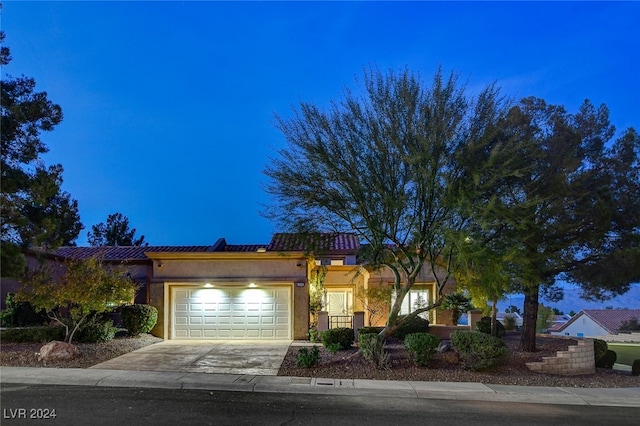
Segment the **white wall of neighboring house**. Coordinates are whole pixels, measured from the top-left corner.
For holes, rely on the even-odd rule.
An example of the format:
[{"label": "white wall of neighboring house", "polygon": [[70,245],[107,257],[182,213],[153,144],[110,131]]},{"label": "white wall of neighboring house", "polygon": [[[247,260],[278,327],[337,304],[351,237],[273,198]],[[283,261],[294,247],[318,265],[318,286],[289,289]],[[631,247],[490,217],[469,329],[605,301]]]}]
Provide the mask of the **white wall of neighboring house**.
[{"label": "white wall of neighboring house", "polygon": [[579,317],[575,319],[573,323],[568,325],[565,329],[558,332],[552,332],[553,335],[560,335],[582,337],[596,337],[611,334],[606,330],[600,326],[587,316],[579,313]]}]

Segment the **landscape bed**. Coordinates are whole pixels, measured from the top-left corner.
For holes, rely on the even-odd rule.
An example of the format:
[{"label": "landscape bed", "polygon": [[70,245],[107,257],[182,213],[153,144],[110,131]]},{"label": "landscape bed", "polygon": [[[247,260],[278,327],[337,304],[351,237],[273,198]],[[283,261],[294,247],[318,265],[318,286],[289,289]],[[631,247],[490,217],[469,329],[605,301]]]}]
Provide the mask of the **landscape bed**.
[{"label": "landscape bed", "polygon": [[531,371],[524,365],[528,362],[542,361],[542,357],[555,356],[558,351],[567,350],[568,346],[577,344],[576,340],[538,336],[536,341],[538,351],[533,353],[519,351],[520,334],[511,332],[503,338],[509,349],[509,356],[504,364],[489,370],[477,372],[467,370],[461,365],[450,362],[454,357],[451,352],[438,354],[428,367],[419,368],[411,364],[407,358],[402,342],[396,341],[389,342],[386,347],[390,353],[391,361],[391,369],[378,369],[364,359],[355,347],[332,354],[320,346],[321,361],[318,366],[310,368],[301,368],[296,365],[296,358],[299,347],[291,346],[279,371],[278,375],[282,376],[390,380],[461,382],[474,382],[490,384],[537,386],[607,388],[640,386],[640,377],[632,376],[630,372],[613,369],[597,369],[595,374],[575,376],[560,376],[540,374]]}]

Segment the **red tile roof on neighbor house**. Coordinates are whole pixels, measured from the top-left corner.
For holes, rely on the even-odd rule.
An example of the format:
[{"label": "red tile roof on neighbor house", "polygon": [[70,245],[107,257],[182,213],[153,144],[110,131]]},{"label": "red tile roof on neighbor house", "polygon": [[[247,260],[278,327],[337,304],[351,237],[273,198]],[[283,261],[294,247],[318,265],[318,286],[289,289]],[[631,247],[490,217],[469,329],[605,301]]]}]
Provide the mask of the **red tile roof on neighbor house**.
[{"label": "red tile roof on neighbor house", "polygon": [[289,233],[275,233],[267,249],[269,251],[303,251],[326,252],[355,252],[360,248],[360,244],[356,234],[346,233],[305,233],[301,234]]},{"label": "red tile roof on neighbor house", "polygon": [[581,311],[575,315],[567,322],[563,324],[557,331],[561,331],[576,321],[580,316],[585,315],[606,330],[611,334],[617,334],[619,329],[623,322],[628,321],[634,317],[640,321],[640,309],[588,309]]}]

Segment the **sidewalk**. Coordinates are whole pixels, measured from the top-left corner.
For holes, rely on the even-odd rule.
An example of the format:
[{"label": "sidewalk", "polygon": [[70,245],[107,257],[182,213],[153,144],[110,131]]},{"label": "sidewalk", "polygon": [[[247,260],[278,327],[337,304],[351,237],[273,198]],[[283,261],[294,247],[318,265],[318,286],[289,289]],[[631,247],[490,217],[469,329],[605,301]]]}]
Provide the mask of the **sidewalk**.
[{"label": "sidewalk", "polygon": [[612,388],[608,389],[592,388],[527,387],[473,383],[355,380],[229,374],[107,370],[103,369],[67,369],[45,368],[0,367],[0,382],[4,384],[59,385],[80,385],[85,386],[178,389],[282,393],[298,393],[324,395],[356,395],[424,399],[446,399],[549,404],[640,407],[640,386],[632,388]]}]

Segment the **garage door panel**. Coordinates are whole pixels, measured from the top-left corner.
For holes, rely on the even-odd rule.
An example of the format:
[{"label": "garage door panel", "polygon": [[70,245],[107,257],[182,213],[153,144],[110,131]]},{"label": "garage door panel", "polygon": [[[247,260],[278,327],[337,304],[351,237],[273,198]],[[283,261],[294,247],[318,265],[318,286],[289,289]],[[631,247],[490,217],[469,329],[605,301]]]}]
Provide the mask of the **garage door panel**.
[{"label": "garage door panel", "polygon": [[267,339],[289,339],[291,335],[290,288],[254,289],[229,288],[223,289],[188,288],[190,289],[174,289],[173,308],[174,325],[173,338],[178,339],[223,339],[227,338],[248,339],[262,338]]}]

